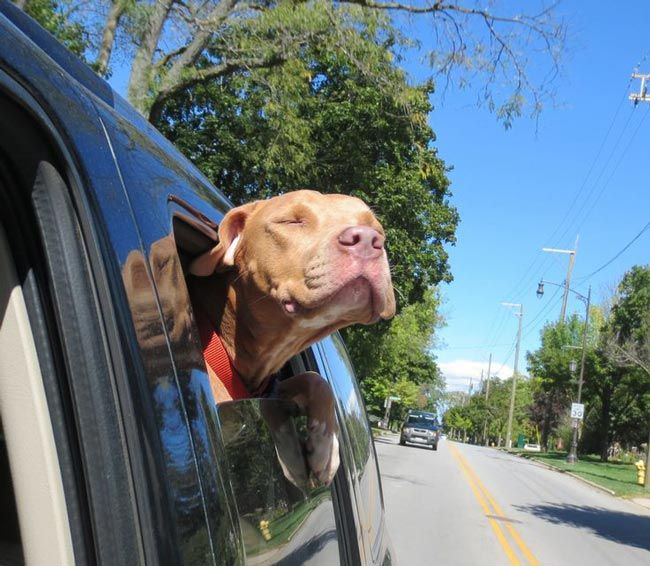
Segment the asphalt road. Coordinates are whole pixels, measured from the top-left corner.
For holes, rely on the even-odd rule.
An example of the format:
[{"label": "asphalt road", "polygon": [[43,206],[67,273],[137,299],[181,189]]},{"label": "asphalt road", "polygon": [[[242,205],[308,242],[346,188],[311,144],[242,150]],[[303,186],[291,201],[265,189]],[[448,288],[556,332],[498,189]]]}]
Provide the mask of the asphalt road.
[{"label": "asphalt road", "polygon": [[417,446],[399,446],[396,435],[375,439],[382,477],[388,524],[396,553],[397,563],[401,565],[487,565],[536,564],[552,566],[650,565],[650,510],[631,502],[618,499],[565,475],[493,449],[460,444],[442,440],[437,451]]}]

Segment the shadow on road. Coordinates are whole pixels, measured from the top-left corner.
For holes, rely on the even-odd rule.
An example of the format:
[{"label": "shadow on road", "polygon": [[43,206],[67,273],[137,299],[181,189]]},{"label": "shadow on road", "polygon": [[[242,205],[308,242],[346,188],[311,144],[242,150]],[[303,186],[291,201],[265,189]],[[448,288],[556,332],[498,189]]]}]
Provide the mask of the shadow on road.
[{"label": "shadow on road", "polygon": [[514,506],[520,510],[534,515],[555,524],[568,525],[590,531],[599,536],[618,543],[643,549],[650,550],[650,516],[638,515],[630,513],[610,510],[603,508],[573,505],[539,504],[541,505]]}]

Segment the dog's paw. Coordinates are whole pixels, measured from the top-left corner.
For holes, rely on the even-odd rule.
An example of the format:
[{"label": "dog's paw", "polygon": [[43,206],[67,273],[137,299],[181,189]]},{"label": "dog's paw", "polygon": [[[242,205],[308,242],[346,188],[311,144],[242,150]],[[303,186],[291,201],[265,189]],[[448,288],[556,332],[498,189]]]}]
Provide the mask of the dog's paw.
[{"label": "dog's paw", "polygon": [[326,380],[318,374],[310,371],[284,380],[277,384],[277,393],[281,398],[290,399],[296,403],[302,413],[307,416],[307,437],[305,446],[307,462],[314,477],[320,482],[329,485],[333,479],[339,466],[340,460],[339,452],[338,429],[336,421],[334,393]]},{"label": "dog's paw", "polygon": [[307,460],[312,473],[322,484],[329,485],[332,481],[340,465],[339,444],[337,434],[327,428],[326,423],[313,420],[307,424],[309,432],[306,444],[307,456]]}]

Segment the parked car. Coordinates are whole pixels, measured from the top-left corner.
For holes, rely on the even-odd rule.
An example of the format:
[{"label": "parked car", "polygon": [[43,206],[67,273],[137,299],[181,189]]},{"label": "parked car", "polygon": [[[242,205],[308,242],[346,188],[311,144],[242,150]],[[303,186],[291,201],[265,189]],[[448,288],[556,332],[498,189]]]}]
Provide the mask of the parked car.
[{"label": "parked car", "polygon": [[436,415],[432,413],[420,411],[410,411],[402,425],[400,435],[400,444],[404,445],[408,443],[430,446],[433,450],[437,450],[440,434],[440,427]]},{"label": "parked car", "polygon": [[[102,80],[7,0],[0,0],[0,359],[0,524],[0,563],[41,565],[92,564],[363,564],[391,565],[394,561],[384,517],[384,507],[375,451],[364,407],[343,342],[336,334],[305,350],[282,370],[287,374],[313,369],[329,380],[336,394],[342,464],[331,486],[296,487],[284,477],[264,415],[265,405],[280,401],[252,399],[215,406],[183,275],[189,259],[214,245],[218,223],[230,206],[228,200]],[[296,440],[300,440],[300,421],[296,421]]]}]

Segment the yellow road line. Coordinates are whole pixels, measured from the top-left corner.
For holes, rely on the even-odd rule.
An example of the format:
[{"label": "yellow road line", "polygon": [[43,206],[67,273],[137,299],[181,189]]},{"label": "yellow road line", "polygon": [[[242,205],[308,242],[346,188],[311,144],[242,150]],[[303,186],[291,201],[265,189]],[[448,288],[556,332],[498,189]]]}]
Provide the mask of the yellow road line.
[{"label": "yellow road line", "polygon": [[489,516],[494,513],[491,512],[476,483],[457,449],[448,444],[451,453],[458,463],[468,482],[472,491],[494,531],[496,536],[509,560],[511,565],[519,565],[520,562],[507,540],[499,524],[494,519]]},{"label": "yellow road line", "polygon": [[[483,483],[478,475],[469,465],[465,459],[455,447],[449,445],[452,450],[452,453],[460,464],[463,471],[471,477],[494,510],[494,514],[499,518],[506,519],[505,515]],[[510,523],[505,522],[506,527],[511,536],[531,566],[540,566],[538,561],[527,546],[515,528]]]},{"label": "yellow road line", "polygon": [[[539,563],[512,524],[506,522],[505,525],[517,545],[530,564],[532,566],[539,566]],[[492,506],[498,516],[502,518],[506,518],[499,506],[493,498],[476,473],[467,465],[470,472],[474,477],[479,487]],[[462,455],[459,456],[463,459]]]}]

